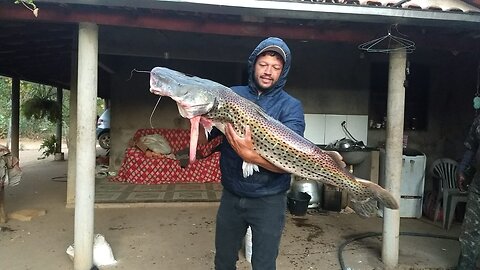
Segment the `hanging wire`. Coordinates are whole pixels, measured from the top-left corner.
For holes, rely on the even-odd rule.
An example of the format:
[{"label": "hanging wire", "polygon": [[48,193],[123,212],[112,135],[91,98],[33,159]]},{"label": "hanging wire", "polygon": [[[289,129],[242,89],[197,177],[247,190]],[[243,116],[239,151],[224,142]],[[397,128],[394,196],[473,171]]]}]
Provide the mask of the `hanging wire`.
[{"label": "hanging wire", "polygon": [[[412,41],[392,34],[392,26],[390,26],[387,35],[364,43],[359,45],[358,48],[368,52],[372,52],[389,53],[393,51],[404,50],[408,53],[412,53],[415,49],[415,43]],[[398,30],[398,24],[393,25],[393,26],[398,34],[406,37],[406,35],[401,34]]]}]

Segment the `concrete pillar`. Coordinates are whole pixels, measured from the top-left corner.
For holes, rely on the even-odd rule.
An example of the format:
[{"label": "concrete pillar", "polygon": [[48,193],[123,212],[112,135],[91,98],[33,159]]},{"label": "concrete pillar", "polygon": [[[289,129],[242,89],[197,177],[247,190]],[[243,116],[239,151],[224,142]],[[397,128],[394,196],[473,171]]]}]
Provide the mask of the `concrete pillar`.
[{"label": "concrete pillar", "polygon": [[[62,126],[63,118],[61,118],[56,124],[56,146],[55,153],[61,153],[62,151]],[[60,109],[60,113],[62,113],[63,107],[63,89],[59,87],[57,87],[56,91],[57,103]]]},{"label": "concrete pillar", "polygon": [[[386,183],[385,188],[400,202],[401,173],[402,169],[404,116],[405,92],[404,86],[406,65],[406,51],[404,49],[396,51],[392,51],[390,55],[387,112],[386,135],[386,157],[385,164],[386,176]],[[399,210],[392,210],[385,207],[384,211],[382,255],[382,260],[385,265],[385,269],[394,269],[398,265],[399,247],[399,238],[400,216]]]},{"label": "concrete pillar", "polygon": [[78,50],[78,93],[77,108],[81,109],[81,113],[77,113],[77,136],[76,147],[83,150],[77,152],[76,169],[76,181],[75,192],[76,196],[75,209],[75,226],[74,241],[75,247],[74,270],[86,270],[91,268],[93,263],[93,247],[95,180],[95,129],[97,88],[98,72],[98,25],[91,23],[79,23]]},{"label": "concrete pillar", "polygon": [[17,78],[12,78],[12,92],[11,96],[12,100],[12,110],[10,128],[11,126],[10,133],[10,151],[13,156],[19,157],[19,129],[20,107],[20,80]]},{"label": "concrete pillar", "polygon": [[[67,146],[68,148],[68,156],[67,179],[67,190],[66,207],[69,208],[74,207],[75,202],[76,168],[76,157],[77,151],[76,151],[77,117],[77,95],[78,91],[77,84],[77,64],[78,66],[77,57],[77,51],[73,51],[72,56],[71,68],[70,99],[69,127],[68,142]],[[77,47],[76,43],[74,47]]]}]

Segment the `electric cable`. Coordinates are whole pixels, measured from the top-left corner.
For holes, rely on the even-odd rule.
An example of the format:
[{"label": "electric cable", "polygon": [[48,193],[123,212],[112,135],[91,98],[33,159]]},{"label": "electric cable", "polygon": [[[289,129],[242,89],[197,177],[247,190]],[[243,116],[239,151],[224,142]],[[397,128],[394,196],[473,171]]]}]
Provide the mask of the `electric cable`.
[{"label": "electric cable", "polygon": [[[337,252],[338,258],[341,268],[341,270],[345,270],[350,269],[345,266],[345,263],[343,259],[343,249],[349,244],[355,241],[370,237],[382,236],[382,233],[368,232],[363,234],[355,236],[347,240],[340,245]],[[429,234],[412,232],[400,232],[399,235],[402,236],[410,236],[429,237],[442,239],[453,240],[458,241],[458,238],[442,235]]]}]

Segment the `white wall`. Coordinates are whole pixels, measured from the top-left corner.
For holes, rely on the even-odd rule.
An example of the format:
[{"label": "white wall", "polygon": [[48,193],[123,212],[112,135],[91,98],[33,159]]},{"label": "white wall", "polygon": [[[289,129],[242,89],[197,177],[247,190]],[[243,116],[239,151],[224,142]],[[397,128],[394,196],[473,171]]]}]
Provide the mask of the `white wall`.
[{"label": "white wall", "polygon": [[326,114],[305,114],[306,128],[304,137],[316,144],[327,145],[333,143],[342,138],[348,138],[352,139],[342,128],[341,124],[345,121],[345,126],[352,136],[357,140],[362,141],[367,145],[368,127],[368,115],[348,115]]}]

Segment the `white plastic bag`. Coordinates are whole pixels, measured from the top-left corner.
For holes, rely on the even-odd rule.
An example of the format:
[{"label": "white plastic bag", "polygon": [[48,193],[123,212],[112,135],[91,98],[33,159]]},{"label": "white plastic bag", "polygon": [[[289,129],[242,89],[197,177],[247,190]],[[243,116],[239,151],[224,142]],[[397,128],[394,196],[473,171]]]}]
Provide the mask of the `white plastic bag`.
[{"label": "white plastic bag", "polygon": [[246,260],[250,263],[251,263],[252,251],[252,233],[250,225],[247,229],[247,231],[245,237],[245,254]]},{"label": "white plastic bag", "polygon": [[[103,266],[112,265],[118,262],[114,258],[110,245],[106,241],[103,235],[97,233],[94,238],[93,253],[93,262],[95,266]],[[75,246],[71,245],[67,248],[66,252],[73,261],[74,255],[74,247]]]}]

